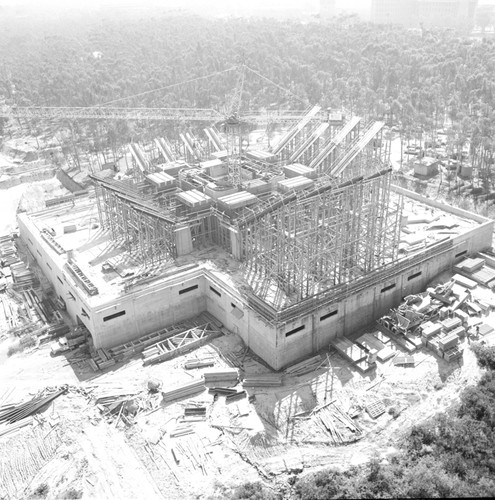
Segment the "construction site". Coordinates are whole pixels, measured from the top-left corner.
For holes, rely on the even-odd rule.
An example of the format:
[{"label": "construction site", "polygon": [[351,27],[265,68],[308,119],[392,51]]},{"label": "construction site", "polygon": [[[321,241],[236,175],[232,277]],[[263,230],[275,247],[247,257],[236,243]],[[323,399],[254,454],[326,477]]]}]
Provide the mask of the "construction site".
[{"label": "construction site", "polygon": [[[129,143],[126,158],[88,173],[93,187],[46,200],[45,209],[17,213],[18,232],[1,237],[0,246],[4,279],[2,330],[20,339],[33,338],[23,351],[5,360],[0,375],[0,445],[15,451],[16,461],[1,457],[0,498],[20,498],[45,483],[54,498],[74,488],[86,498],[220,498],[233,485],[260,478],[272,483],[302,471],[331,464],[343,467],[363,462],[376,453],[387,456],[404,428],[450,403],[461,388],[476,379],[479,370],[467,346],[471,338],[491,339],[495,306],[495,257],[491,252],[494,221],[395,186],[385,123],[311,107],[299,116],[279,114],[278,120],[286,125],[275,143],[245,141],[239,119],[228,119],[221,131],[212,124],[171,137],[157,137],[147,144]],[[15,360],[30,360],[29,375]],[[42,113],[34,107],[25,114]]]}]

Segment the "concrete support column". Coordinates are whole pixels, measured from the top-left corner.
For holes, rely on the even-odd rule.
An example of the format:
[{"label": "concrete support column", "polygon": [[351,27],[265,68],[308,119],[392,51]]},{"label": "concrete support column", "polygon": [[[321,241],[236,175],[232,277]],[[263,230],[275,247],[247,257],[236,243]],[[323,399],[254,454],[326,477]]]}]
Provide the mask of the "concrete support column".
[{"label": "concrete support column", "polygon": [[238,260],[241,260],[242,257],[241,252],[242,248],[241,241],[241,237],[239,232],[233,228],[229,228],[230,230],[231,245],[232,253],[233,257]]},{"label": "concrete support column", "polygon": [[188,254],[192,252],[193,248],[191,235],[190,228],[186,227],[175,229],[175,235],[177,254],[179,256]]}]

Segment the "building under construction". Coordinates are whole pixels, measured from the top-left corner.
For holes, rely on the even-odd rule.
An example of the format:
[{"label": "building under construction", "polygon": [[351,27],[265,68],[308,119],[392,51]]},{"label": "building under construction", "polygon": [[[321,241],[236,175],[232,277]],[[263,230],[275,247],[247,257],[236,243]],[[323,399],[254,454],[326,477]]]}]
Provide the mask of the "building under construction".
[{"label": "building under construction", "polygon": [[314,107],[295,125],[289,128],[272,148],[245,147],[234,129],[221,133],[211,126],[195,138],[190,131],[173,140],[158,138],[150,145],[131,144],[132,166],[123,177],[108,169],[93,173],[95,194],[70,200],[37,213],[19,215],[20,234],[74,321],[86,325],[96,348],[115,346],[208,311],[228,329],[240,335],[247,345],[276,370],[327,346],[330,341],[367,325],[399,303],[403,296],[420,291],[433,277],[467,254],[491,247],[493,221],[439,203],[393,186],[387,141],[383,138],[383,122],[364,123],[360,118],[322,115],[319,107]]}]

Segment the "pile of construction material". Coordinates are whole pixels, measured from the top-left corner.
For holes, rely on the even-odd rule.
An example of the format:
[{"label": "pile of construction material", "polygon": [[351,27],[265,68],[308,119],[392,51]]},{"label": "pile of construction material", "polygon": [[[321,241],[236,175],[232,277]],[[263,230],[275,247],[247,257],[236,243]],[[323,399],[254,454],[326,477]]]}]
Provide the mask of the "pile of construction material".
[{"label": "pile of construction material", "polygon": [[19,261],[10,265],[11,274],[13,282],[13,286],[14,290],[18,291],[22,291],[38,287],[40,283],[38,279],[31,270],[28,269],[26,265],[23,261]]},{"label": "pile of construction material", "polygon": [[[16,404],[7,404],[0,407],[0,424],[15,424],[37,413],[47,407],[50,402],[67,392],[67,386],[64,386],[58,389],[43,391],[41,394],[25,402]],[[4,433],[10,429],[7,425],[3,425],[0,431],[0,433]]]},{"label": "pile of construction material", "polygon": [[318,355],[292,365],[285,369],[286,374],[296,376],[302,375],[311,372],[315,371],[323,366],[327,364],[327,359]]},{"label": "pile of construction material", "polygon": [[201,377],[185,384],[182,384],[164,388],[162,391],[163,402],[170,402],[188,397],[199,394],[205,390],[205,381],[203,377]]},{"label": "pile of construction material", "polygon": [[316,424],[325,434],[329,434],[334,444],[341,445],[359,440],[363,435],[362,428],[334,401],[314,409],[311,413],[311,417]]},{"label": "pile of construction material", "polygon": [[166,339],[148,347],[143,352],[143,365],[148,365],[162,362],[197,348],[211,340],[224,334],[209,322],[205,324],[176,334]]},{"label": "pile of construction material", "polygon": [[209,386],[215,386],[219,385],[224,386],[233,386],[237,385],[239,377],[239,373],[238,369],[229,369],[217,370],[213,371],[211,370],[204,373],[204,379],[205,383]]},{"label": "pile of construction material", "polygon": [[281,374],[275,373],[266,373],[264,374],[250,375],[246,375],[242,382],[243,387],[262,387],[283,386],[283,378]]},{"label": "pile of construction material", "polygon": [[90,394],[103,416],[110,420],[116,419],[115,426],[121,418],[126,424],[130,424],[132,418],[140,412],[155,409],[159,403],[157,398],[154,399],[140,395],[141,389],[137,387],[131,387],[112,384],[106,386],[102,384],[94,387],[85,387],[86,392]]},{"label": "pile of construction material", "polygon": [[0,236],[0,267],[9,266],[19,261],[16,248],[11,235]]},{"label": "pile of construction material", "polygon": [[[488,255],[483,255],[483,257],[467,258],[454,266],[454,270],[457,274],[454,278],[459,279],[459,275],[463,276],[468,279],[464,283],[465,286],[469,288],[474,288],[478,284],[491,288],[495,286],[495,262],[495,258]],[[473,280],[475,282],[474,287],[472,282]],[[490,267],[490,263],[494,267]]]},{"label": "pile of construction material", "polygon": [[112,358],[108,351],[105,349],[100,348],[92,351],[91,354],[92,359],[88,361],[89,365],[94,370],[92,371],[103,370],[107,368],[116,364],[116,359]]},{"label": "pile of construction material", "polygon": [[166,327],[134,340],[114,347],[108,350],[108,354],[118,361],[128,359],[137,353],[140,353],[147,348],[175,335],[195,327],[199,327],[209,323],[219,330],[223,325],[207,312],[204,312],[199,315],[189,320],[185,321]]},{"label": "pile of construction material", "polygon": [[378,321],[384,331],[409,352],[418,347],[418,340],[440,357],[450,362],[462,357],[461,341],[470,330],[482,335],[494,330],[487,325],[482,324],[481,315],[495,308],[495,300],[487,298],[487,294],[476,293],[479,285],[491,288],[495,286],[495,257],[483,254],[473,258],[466,258],[453,267],[456,274],[447,282],[428,289],[423,293],[406,297],[405,302],[389,315],[385,316]]},{"label": "pile of construction material", "polygon": [[187,370],[209,367],[214,365],[216,361],[214,357],[210,355],[211,356],[206,356],[199,358],[195,358],[187,360],[184,364],[184,368]]}]

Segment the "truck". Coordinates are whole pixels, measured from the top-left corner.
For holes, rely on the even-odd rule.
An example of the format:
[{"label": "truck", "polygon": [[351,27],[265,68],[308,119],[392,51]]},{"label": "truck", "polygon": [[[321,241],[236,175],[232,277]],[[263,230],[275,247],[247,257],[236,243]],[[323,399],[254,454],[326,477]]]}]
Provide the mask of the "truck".
[{"label": "truck", "polygon": [[50,354],[52,357],[60,354],[69,350],[70,348],[66,337],[60,337],[51,346],[51,350]]}]

